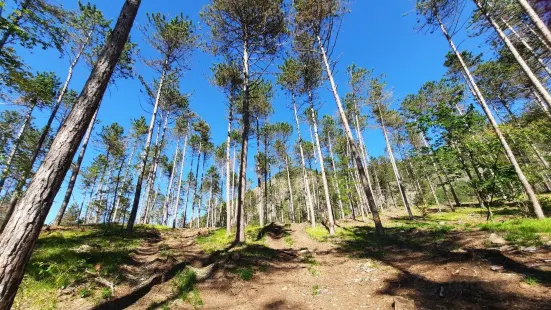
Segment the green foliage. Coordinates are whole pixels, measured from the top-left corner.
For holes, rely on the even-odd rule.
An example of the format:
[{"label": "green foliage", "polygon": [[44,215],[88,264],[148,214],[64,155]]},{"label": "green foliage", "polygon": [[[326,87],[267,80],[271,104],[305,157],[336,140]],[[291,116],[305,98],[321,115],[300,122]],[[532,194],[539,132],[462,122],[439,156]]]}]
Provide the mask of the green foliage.
[{"label": "green foliage", "polygon": [[323,227],[318,225],[315,228],[309,227],[306,228],[306,231],[310,238],[311,238],[318,241],[323,242],[327,241],[330,235],[329,234],[328,230]]},{"label": "green foliage", "polygon": [[242,280],[247,281],[251,280],[252,279],[254,275],[254,271],[252,267],[248,266],[246,267],[234,269],[232,272],[238,275]]},{"label": "green foliage", "polygon": [[321,289],[319,285],[313,285],[311,289],[311,294],[312,296],[316,296],[320,293]]},{"label": "green foliage", "polygon": [[92,291],[90,289],[84,288],[80,290],[79,295],[82,298],[86,298],[91,296],[92,295]]},{"label": "green foliage", "polygon": [[101,298],[106,300],[111,298],[112,296],[112,292],[110,288],[104,287],[101,291]]},{"label": "green foliage", "polygon": [[176,275],[173,281],[175,290],[182,300],[186,301],[192,305],[195,309],[203,305],[203,301],[200,297],[198,289],[196,288],[197,276],[194,271],[187,269]]},{"label": "green foliage", "polygon": [[218,229],[216,230],[212,230],[206,235],[199,236],[196,238],[196,242],[203,251],[207,253],[211,253],[222,250],[230,245],[234,238],[232,235],[227,235],[225,229]]}]

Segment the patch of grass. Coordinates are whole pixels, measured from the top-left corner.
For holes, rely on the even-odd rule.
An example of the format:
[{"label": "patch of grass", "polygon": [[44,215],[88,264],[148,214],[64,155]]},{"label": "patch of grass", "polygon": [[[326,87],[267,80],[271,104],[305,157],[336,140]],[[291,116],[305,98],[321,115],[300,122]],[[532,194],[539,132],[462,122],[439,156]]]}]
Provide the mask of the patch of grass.
[{"label": "patch of grass", "polygon": [[238,275],[242,280],[247,281],[251,280],[253,278],[254,274],[254,270],[249,266],[245,267],[239,268],[232,270],[232,272]]},{"label": "patch of grass", "polygon": [[542,235],[551,236],[551,219],[547,218],[542,220],[536,219],[517,219],[505,221],[497,223],[498,222],[487,223],[479,225],[482,230],[506,233],[505,239],[517,245],[542,245]]},{"label": "patch of grass", "polygon": [[539,284],[539,280],[538,279],[533,277],[527,276],[522,279],[522,283],[523,282],[531,286],[533,286]]},{"label": "patch of grass", "polygon": [[319,285],[313,285],[311,289],[311,292],[312,296],[315,296],[319,294],[321,289]]},{"label": "patch of grass", "polygon": [[314,239],[314,240],[322,242],[326,242],[330,236],[328,231],[323,227],[318,225],[314,228],[312,227],[308,227],[307,226],[306,231],[310,238]]},{"label": "patch of grass", "polygon": [[232,243],[234,239],[234,235],[227,235],[225,229],[218,229],[210,231],[207,235],[199,236],[196,238],[196,242],[203,251],[207,253],[211,253],[222,250],[227,247]]},{"label": "patch of grass", "polygon": [[112,293],[111,289],[110,289],[106,287],[104,287],[101,291],[101,297],[106,300],[111,298],[112,297]]},{"label": "patch of grass", "polygon": [[174,288],[179,296],[185,301],[187,302],[196,309],[204,304],[200,296],[198,289],[196,288],[197,276],[195,272],[191,270],[187,269],[175,275],[174,282]]},{"label": "patch of grass", "polygon": [[309,265],[307,268],[310,273],[314,276],[318,276],[320,274],[319,270],[316,269],[313,265]]},{"label": "patch of grass", "polygon": [[284,236],[284,241],[288,247],[293,247],[294,243],[294,241],[291,236],[286,236],[285,238]]},{"label": "patch of grass", "polygon": [[92,291],[90,289],[84,288],[80,290],[79,295],[82,298],[86,298],[91,296],[92,295]]}]

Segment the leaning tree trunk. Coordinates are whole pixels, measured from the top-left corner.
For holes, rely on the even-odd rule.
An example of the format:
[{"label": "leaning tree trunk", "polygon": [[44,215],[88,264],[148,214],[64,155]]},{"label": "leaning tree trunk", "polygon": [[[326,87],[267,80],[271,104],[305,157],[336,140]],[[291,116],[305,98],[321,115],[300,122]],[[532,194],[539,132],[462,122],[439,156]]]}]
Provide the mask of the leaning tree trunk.
[{"label": "leaning tree trunk", "polygon": [[390,142],[382,113],[382,112],[379,108],[379,115],[388,153],[391,164],[402,199],[410,220],[413,220],[413,216],[407,195],[405,186],[400,173],[398,169]]},{"label": "leaning tree trunk", "polygon": [[184,171],[184,167],[186,152],[187,146],[188,136],[187,133],[184,139],[184,144],[182,152],[180,171],[179,176],[179,180],[177,190],[177,194],[173,209],[173,216],[172,229],[176,228],[177,216],[179,212],[179,208],[181,189],[183,175]]},{"label": "leaning tree trunk", "polygon": [[350,127],[345,112],[338,94],[337,87],[334,81],[328,58],[319,36],[317,38],[319,46],[325,65],[326,72],[329,78],[332,90],[346,134],[347,138],[350,143],[352,156],[357,164],[361,183],[369,202],[369,207],[371,211],[377,234],[384,234],[383,228],[375,202],[373,193],[369,188],[369,184],[367,178],[367,173],[358,153],[358,149],[354,141]]},{"label": "leaning tree trunk", "polygon": [[[505,151],[507,157],[511,163],[524,189],[532,204],[532,206],[537,217],[541,219],[545,217],[540,204],[534,191],[520,167],[508,143],[502,133],[488,105],[471,73],[462,56],[457,49],[442,22],[439,19],[440,27],[450,46],[459,60],[467,79],[467,83],[471,86],[477,98],[492,126]],[[523,1],[525,0],[518,0]]]},{"label": "leaning tree trunk", "polygon": [[243,91],[242,124],[243,128],[241,140],[241,152],[240,156],[237,201],[236,226],[236,230],[235,243],[245,243],[245,216],[244,214],[245,210],[244,206],[246,190],[246,175],[248,152],[248,145],[250,125],[250,104],[249,91],[250,93],[249,84],[249,57],[248,50],[249,48],[247,39],[245,39],[243,50]]},{"label": "leaning tree trunk", "polygon": [[88,144],[98,112],[98,110],[96,110],[92,118],[85,135],[77,160],[73,167],[67,190],[65,194],[64,199],[59,209],[56,217],[54,221],[54,225],[60,225],[67,207],[70,201],[72,194],[80,169],[82,163]]},{"label": "leaning tree trunk", "polygon": [[[479,0],[474,0],[479,9],[484,15],[496,31],[498,35],[508,48],[511,53],[525,73],[528,77],[534,87],[548,105],[551,106],[551,95],[520,54],[514,45],[510,40],[505,34],[501,28],[497,23],[480,4]],[[522,2],[527,0],[519,0]],[[548,32],[550,31],[545,27]]]},{"label": "leaning tree trunk", "polygon": [[536,26],[539,30],[543,36],[546,45],[551,46],[551,32],[549,29],[535,11],[527,0],[518,0],[519,3],[529,16],[532,21]]},{"label": "leaning tree trunk", "polygon": [[536,59],[540,65],[546,72],[547,74],[551,76],[551,70],[549,67],[541,57],[536,52],[532,46],[506,21],[502,17],[501,20],[505,25],[511,32],[524,46]]},{"label": "leaning tree trunk", "polygon": [[166,71],[167,61],[165,61],[163,71],[160,79],[158,88],[155,100],[154,108],[150,122],[148,133],[144,149],[141,156],[141,161],[140,172],[137,179],[135,189],[134,199],[131,211],[129,217],[126,229],[128,233],[131,233],[135,222],[139,204],[142,187],[142,184],[145,173],[153,131],[160,101],[161,92],[166,75]]},{"label": "leaning tree trunk", "polygon": [[0,284],[0,310],[9,309],[12,304],[38,236],[55,197],[71,164],[72,159],[99,104],[126,42],[140,4],[141,0],[126,0],[116,25],[106,44],[69,116],[53,141],[52,146],[34,176],[25,193],[18,204],[17,212],[13,215],[4,232],[0,237]]},{"label": "leaning tree trunk", "polygon": [[329,192],[329,188],[325,171],[323,156],[321,149],[319,138],[317,122],[317,117],[314,109],[313,100],[311,92],[309,94],[310,108],[313,127],[315,140],[316,149],[318,154],[323,186],[327,210],[328,220],[328,226],[330,235],[335,235],[335,224],[333,211],[331,203],[331,197]]},{"label": "leaning tree trunk", "polygon": [[298,138],[297,139],[299,145],[299,149],[301,158],[301,162],[303,179],[303,184],[306,194],[306,201],[307,211],[309,215],[311,222],[312,227],[315,227],[316,225],[314,210],[310,188],[309,180],[307,174],[305,161],[301,134],[297,108],[296,106],[295,95],[292,96],[293,105],[295,120],[297,128],[297,134]]},{"label": "leaning tree trunk", "polygon": [[32,104],[32,105],[28,110],[25,116],[24,121],[17,134],[12,146],[12,150],[10,152],[6,161],[5,166],[1,173],[0,178],[0,193],[2,190],[6,180],[14,158],[18,148],[23,136],[25,130],[30,122],[35,105],[36,104]]}]

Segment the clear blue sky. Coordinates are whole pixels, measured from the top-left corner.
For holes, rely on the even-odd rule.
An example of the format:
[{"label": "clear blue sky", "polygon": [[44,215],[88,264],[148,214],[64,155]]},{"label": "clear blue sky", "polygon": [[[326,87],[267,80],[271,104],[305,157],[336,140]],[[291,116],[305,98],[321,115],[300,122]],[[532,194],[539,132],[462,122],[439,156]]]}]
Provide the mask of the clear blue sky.
[{"label": "clear blue sky", "polygon": [[[417,91],[421,85],[427,81],[440,79],[445,71],[443,67],[444,57],[448,51],[448,44],[440,33],[429,34],[416,32],[416,16],[413,10],[415,2],[411,0],[373,1],[358,0],[351,3],[351,13],[345,16],[333,57],[338,59],[335,76],[342,97],[347,91],[346,65],[354,63],[362,67],[375,69],[376,74],[385,73],[389,85],[394,91],[396,103],[406,95]],[[225,138],[227,125],[225,106],[225,99],[221,92],[208,83],[211,75],[210,66],[217,60],[212,56],[198,49],[190,60],[191,70],[184,75],[181,81],[181,92],[192,94],[191,101],[191,108],[210,124],[214,143],[219,145]],[[106,94],[99,112],[100,126],[116,122],[128,129],[130,120],[144,115],[149,122],[151,108],[140,91],[141,85],[137,80],[119,80],[116,86],[111,87]],[[199,13],[207,0],[183,1],[174,1],[162,0],[157,1],[143,0],[132,34],[132,39],[138,44],[142,54],[147,57],[155,55],[143,41],[138,27],[146,22],[145,13],[150,12],[159,12],[172,15],[182,12],[196,22],[200,32],[204,33],[208,30],[199,18]],[[68,65],[68,60],[62,58],[54,51],[46,51],[37,50],[32,53],[25,53],[25,59],[35,71],[54,71],[63,81]],[[275,112],[271,121],[292,121],[292,115],[286,108],[287,97],[276,86],[277,92],[273,102]],[[371,155],[384,155],[384,141],[378,129],[372,128],[363,133]],[[116,19],[123,2],[122,0],[110,1],[99,0],[93,1],[109,19]],[[320,91],[320,101],[325,102],[319,114],[335,114],[336,106],[326,83]],[[80,92],[90,70],[82,63],[76,71],[70,87]],[[65,192],[66,182],[62,188],[47,219],[47,224],[53,219]],[[136,71],[150,81],[155,77],[147,67],[138,61]],[[87,152],[83,166],[87,166],[97,153],[93,145]],[[477,49],[476,40],[459,41],[461,48]],[[57,0],[67,8],[76,8],[76,0]],[[80,203],[80,192],[77,188],[74,198]],[[37,114],[37,122],[46,117]],[[249,165],[249,174],[252,178],[252,166]],[[249,153],[254,153],[254,142]],[[169,147],[171,152],[174,147],[173,143]]]}]

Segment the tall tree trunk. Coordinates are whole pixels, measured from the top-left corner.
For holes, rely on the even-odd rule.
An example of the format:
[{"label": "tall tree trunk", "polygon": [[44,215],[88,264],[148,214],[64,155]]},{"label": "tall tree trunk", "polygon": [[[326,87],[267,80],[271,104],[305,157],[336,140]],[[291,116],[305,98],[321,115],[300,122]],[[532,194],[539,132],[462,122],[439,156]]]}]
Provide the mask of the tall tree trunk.
[{"label": "tall tree trunk", "polygon": [[529,16],[532,21],[536,26],[539,30],[543,36],[545,43],[549,46],[551,46],[551,32],[549,29],[535,11],[532,7],[527,0],[518,0],[519,3]]},{"label": "tall tree trunk", "polygon": [[289,160],[287,156],[285,154],[285,167],[287,175],[287,179],[290,203],[289,205],[290,209],[290,221],[295,224],[295,219],[294,200],[293,192],[290,174]]},{"label": "tall tree trunk", "polygon": [[[544,86],[539,79],[534,73],[526,62],[520,54],[514,45],[510,40],[505,34],[501,28],[490,14],[482,6],[478,0],[474,0],[479,9],[484,15],[496,31],[498,35],[508,48],[511,53],[525,73],[528,77],[534,87],[548,105],[551,106],[551,95]],[[526,2],[526,0],[518,0],[521,2]],[[549,29],[545,28],[549,34]]]},{"label": "tall tree trunk", "polygon": [[311,92],[309,92],[310,109],[313,127],[316,147],[319,159],[320,168],[322,176],[322,182],[324,190],[325,199],[327,210],[328,222],[328,226],[330,235],[335,235],[335,224],[333,211],[331,203],[331,197],[329,192],[329,188],[325,171],[323,156],[321,149],[319,138],[317,122],[317,116],[314,109],[313,97]]},{"label": "tall tree trunk", "polygon": [[206,152],[204,152],[203,155],[203,159],[201,172],[202,172],[200,181],[199,194],[199,198],[196,211],[197,211],[196,222],[196,228],[199,228],[200,214],[201,207],[202,203],[203,195],[202,195],[204,183],[205,166],[206,162]]},{"label": "tall tree trunk", "polygon": [[[266,182],[262,183],[262,174],[260,146],[260,136],[259,132],[260,132],[259,120],[257,116],[256,121],[256,135],[257,155],[258,161],[256,169],[257,175],[257,186],[260,190],[259,196],[260,200],[257,209],[259,220],[259,224],[262,228],[265,224],[264,220],[265,216],[264,211],[267,210],[266,207],[267,200],[266,193],[267,193],[265,187]],[[266,168],[264,172],[265,182],[267,177],[266,174]],[[266,162],[266,160],[263,161]]]},{"label": "tall tree trunk", "polygon": [[396,163],[393,152],[388,135],[383,116],[381,111],[379,108],[379,114],[381,122],[382,129],[386,144],[389,157],[391,164],[401,196],[403,202],[407,212],[410,220],[413,220],[413,216],[407,195],[406,189]]},{"label": "tall tree trunk", "polygon": [[[156,144],[153,160],[154,161],[153,168],[150,183],[152,188],[154,187],[156,180],[157,176],[157,172],[160,162],[160,158],[165,139],[168,126],[168,122],[170,114],[168,112],[164,119],[164,123],[161,135],[161,138],[157,146]],[[148,202],[146,205],[146,212],[148,215],[150,211],[149,196],[145,196],[147,197],[146,201]],[[143,223],[148,224],[147,217]]]},{"label": "tall tree trunk", "polygon": [[[128,161],[126,165],[125,172],[123,179],[123,182],[126,183],[129,179],[129,175],[131,166],[137,146],[138,141],[136,140],[134,144],[130,153]],[[120,204],[121,199],[123,195],[117,195],[116,198],[114,209],[113,220],[116,221]]]},{"label": "tall tree trunk", "polygon": [[120,182],[122,170],[123,170],[126,157],[124,155],[121,160],[120,167],[119,167],[116,179],[115,189],[113,197],[113,205],[107,221],[109,223],[111,223],[114,213],[115,215],[116,210],[116,206]]},{"label": "tall tree trunk", "polygon": [[177,219],[179,211],[180,198],[182,181],[184,170],[185,159],[187,146],[188,139],[188,135],[186,133],[184,140],[184,144],[182,152],[180,171],[179,176],[179,180],[177,190],[177,194],[173,209],[173,216],[172,229],[176,228]]},{"label": "tall tree trunk", "polygon": [[0,309],[9,309],[12,305],[27,264],[41,229],[55,197],[71,164],[73,158],[106,89],[116,64],[127,40],[140,4],[141,0],[126,0],[116,25],[96,63],[80,95],[66,121],[54,139],[52,146],[33,178],[25,193],[18,204],[17,212],[13,215],[4,232],[0,237],[0,246],[2,250],[0,254]]},{"label": "tall tree trunk", "polygon": [[244,214],[245,210],[244,205],[246,190],[246,175],[248,152],[248,145],[250,126],[250,101],[249,95],[250,90],[249,71],[249,48],[247,39],[245,37],[243,49],[243,92],[242,123],[241,152],[240,156],[237,201],[236,226],[236,230],[235,243],[245,243],[245,216]]},{"label": "tall tree trunk", "polygon": [[0,193],[3,188],[11,167],[13,160],[21,142],[24,132],[30,122],[35,105],[36,104],[32,104],[29,108],[25,116],[24,121],[18,132],[16,137],[13,142],[12,148],[9,155],[7,159],[3,170],[0,176]]},{"label": "tall tree trunk", "polygon": [[229,235],[231,234],[231,213],[232,207],[230,193],[231,180],[230,161],[231,136],[231,132],[233,117],[233,107],[232,100],[230,100],[230,103],[228,115],[228,128],[226,146],[226,159],[225,157],[226,175],[225,193],[226,199],[226,234]]},{"label": "tall tree trunk", "polygon": [[330,152],[333,174],[333,184],[335,188],[335,190],[337,194],[337,201],[341,215],[341,220],[345,219],[344,211],[341,198],[341,194],[340,189],[338,183],[338,178],[337,171],[335,163],[334,155],[332,147],[332,140],[330,136],[328,138],[329,154]]},{"label": "tall tree trunk", "polygon": [[[193,224],[194,217],[195,211],[195,207],[197,196],[197,192],[199,185],[200,180],[199,177],[199,170],[201,159],[202,150],[202,146],[201,141],[199,145],[198,153],[195,176],[195,182],[193,194],[192,199],[192,210],[190,223],[189,227],[192,228]],[[205,161],[205,159],[202,160]]]},{"label": "tall tree trunk", "polygon": [[54,221],[54,225],[60,225],[67,207],[70,201],[72,194],[80,169],[82,163],[88,144],[98,112],[98,110],[96,110],[92,118],[87,130],[82,144],[80,150],[79,155],[76,162],[73,167],[67,190],[65,194],[64,199],[59,209],[56,217]]},{"label": "tall tree trunk", "polygon": [[337,90],[337,87],[334,81],[328,58],[319,36],[318,35],[317,39],[322,56],[325,64],[325,68],[331,84],[332,90],[346,134],[350,144],[352,156],[358,167],[358,172],[360,176],[360,180],[369,203],[369,207],[371,211],[377,234],[384,234],[383,228],[375,202],[373,193],[369,188],[369,184],[367,178],[367,173],[358,153],[358,149],[354,141],[350,127]]},{"label": "tall tree trunk", "polygon": [[132,232],[136,219],[140,198],[142,188],[142,184],[145,173],[153,131],[155,124],[157,114],[163,85],[166,75],[168,61],[165,60],[155,100],[154,109],[151,117],[150,124],[148,129],[148,133],[143,152],[141,156],[141,164],[139,169],[140,171],[136,182],[134,198],[126,229],[128,233]]},{"label": "tall tree trunk", "polygon": [[298,111],[296,105],[296,99],[293,93],[292,100],[293,108],[297,130],[297,139],[300,153],[302,170],[303,182],[304,189],[306,193],[306,200],[307,212],[309,216],[311,223],[312,227],[315,227],[316,223],[314,213],[312,198],[309,181],[306,169],[304,154],[302,143],[302,139],[299,120],[298,115]]},{"label": "tall tree trunk", "polygon": [[[473,90],[493,128],[505,151],[507,157],[513,166],[516,173],[531,203],[535,213],[538,218],[545,218],[541,206],[533,189],[520,167],[508,143],[503,135],[488,106],[471,73],[462,56],[456,47],[443,24],[439,19],[440,27],[450,46],[459,60],[467,78],[467,83],[471,85]],[[518,0],[522,2],[526,0]]]},{"label": "tall tree trunk", "polygon": [[168,222],[168,212],[170,197],[173,182],[177,164],[178,159],[179,145],[180,140],[178,138],[177,142],[174,155],[173,162],[170,179],[168,184],[167,193],[163,206],[163,222],[162,220],[163,225],[167,226]]},{"label": "tall tree trunk", "polygon": [[[193,181],[193,179],[189,179],[187,183],[186,196],[186,200],[184,206],[184,211],[182,224],[182,228],[185,228],[185,225],[187,217],[187,208],[189,201],[191,186],[191,181]],[[193,166],[195,154],[194,155],[193,147],[192,150],[190,167],[190,174],[193,178],[193,174],[191,170]]]}]

